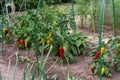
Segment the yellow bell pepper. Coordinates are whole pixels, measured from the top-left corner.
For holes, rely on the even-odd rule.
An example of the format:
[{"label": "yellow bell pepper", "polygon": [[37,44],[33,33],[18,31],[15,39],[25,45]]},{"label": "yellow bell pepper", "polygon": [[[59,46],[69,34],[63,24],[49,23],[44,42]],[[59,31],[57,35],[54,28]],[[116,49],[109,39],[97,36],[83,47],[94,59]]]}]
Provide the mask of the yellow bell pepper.
[{"label": "yellow bell pepper", "polygon": [[104,53],[105,52],[105,48],[103,46],[101,49],[101,53]]},{"label": "yellow bell pepper", "polygon": [[105,70],[104,66],[101,71],[101,74],[104,75],[105,71]]},{"label": "yellow bell pepper", "polygon": [[52,35],[51,31],[49,34],[49,37],[53,36]]},{"label": "yellow bell pepper", "polygon": [[50,44],[50,40],[47,40],[46,43],[49,44]]}]

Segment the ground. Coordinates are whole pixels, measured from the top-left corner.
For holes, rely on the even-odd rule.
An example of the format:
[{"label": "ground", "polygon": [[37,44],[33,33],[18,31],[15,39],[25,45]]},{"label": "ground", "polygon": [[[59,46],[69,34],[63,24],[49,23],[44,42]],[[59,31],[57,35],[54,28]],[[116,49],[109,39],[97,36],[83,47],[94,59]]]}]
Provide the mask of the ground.
[{"label": "ground", "polygon": [[[72,64],[69,65],[71,65],[70,69],[71,68],[72,75],[76,78],[81,78],[83,80],[99,80],[99,76],[97,76],[93,74],[92,73],[90,69],[90,67],[89,63],[91,59],[91,58],[88,53],[86,56],[80,56],[78,57],[78,61]],[[9,79],[12,80],[14,67],[15,63],[15,57],[11,57],[11,55],[13,55],[17,50],[17,49],[14,44],[7,44],[6,43],[5,48],[4,56],[0,55],[0,69],[3,80],[6,80],[7,76],[8,63],[9,59],[13,58],[12,59],[10,71],[10,74]],[[58,80],[64,80],[63,77],[64,77],[63,72],[61,69],[61,66],[63,65],[64,69],[66,73],[67,76],[68,69],[69,70],[67,65],[66,64],[62,64],[61,64],[59,60],[58,60],[56,64],[53,67],[47,74],[51,77],[52,75],[57,74],[58,78]],[[84,29],[79,29],[80,31],[85,33],[90,39],[91,37],[93,41],[92,42],[93,45],[97,43],[97,35],[99,34],[95,33],[95,34],[88,30]],[[20,61],[19,60],[18,66],[16,70],[17,71],[16,73],[15,80],[20,80],[23,72],[23,66],[24,66],[22,62]],[[114,69],[111,67],[111,71],[113,76],[109,78],[110,77],[105,77],[104,75],[103,80],[120,80],[120,72],[116,72],[112,70]],[[33,56],[34,52],[35,51],[31,51],[23,50],[18,52],[20,53],[18,54],[22,55],[27,56],[31,59],[35,60],[35,56]],[[45,69],[46,70],[50,67],[51,63],[57,59],[58,58],[54,57],[50,56],[47,62]],[[107,38],[109,34],[112,34],[112,31],[108,31],[105,33],[103,33],[105,39]],[[1,42],[0,44],[0,50],[1,48]],[[94,37],[96,36],[96,37],[94,40],[93,37]]]}]

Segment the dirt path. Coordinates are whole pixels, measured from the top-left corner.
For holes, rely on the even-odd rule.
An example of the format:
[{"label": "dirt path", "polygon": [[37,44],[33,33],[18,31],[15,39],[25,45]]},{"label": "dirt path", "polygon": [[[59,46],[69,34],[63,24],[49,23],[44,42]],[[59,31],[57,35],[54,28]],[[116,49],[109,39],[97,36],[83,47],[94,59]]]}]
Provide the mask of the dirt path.
[{"label": "dirt path", "polygon": [[[98,79],[99,75],[98,77],[92,74],[91,70],[90,72],[90,67],[88,63],[90,62],[91,58],[90,59],[89,55],[85,55],[87,56],[79,56],[78,61],[72,64],[71,65],[71,69],[72,75],[76,78],[80,79],[81,78],[83,80],[99,80],[99,77]],[[51,77],[55,74],[57,75],[58,80],[64,80],[63,76],[64,78],[63,71],[61,69],[63,66],[66,75],[69,73],[67,73],[69,70],[67,65],[63,65],[61,68],[61,65],[59,61],[58,59],[58,61],[53,67],[47,74]],[[6,54],[4,58],[4,56],[0,56],[0,72],[1,70],[3,80],[6,80],[7,76],[7,68],[8,62],[6,56],[7,58]],[[23,71],[22,66],[23,68],[23,64],[20,63],[20,65],[18,65],[16,72],[15,80],[21,80],[22,75]],[[119,78],[120,73],[118,72],[113,71],[112,74],[114,75],[110,78],[106,77],[103,77],[103,80],[120,80],[120,76]],[[57,59],[54,57],[49,57],[49,58],[46,65],[45,70],[45,71],[48,70],[48,69],[53,62],[54,61]],[[13,64],[15,63],[13,60],[10,72],[10,76],[9,79],[12,80],[13,74],[14,66]]]},{"label": "dirt path", "polygon": [[[5,45],[5,52],[4,52],[4,56],[3,56],[0,54],[0,71],[1,71],[2,78],[3,80],[7,80],[8,76],[7,74],[8,74],[8,62],[9,62],[9,56],[13,54],[16,52],[16,49],[13,47],[14,45]],[[11,67],[10,67],[10,72],[9,73],[11,75],[9,76],[9,80],[12,80],[13,79],[13,74],[14,74],[14,65],[15,65],[15,59],[13,58],[13,60],[11,60]],[[19,68],[19,67],[16,68],[16,71],[18,71],[15,73],[15,80],[20,80],[21,77],[22,77],[22,73],[23,72],[22,69]],[[1,43],[0,43],[0,49],[1,49]],[[19,65],[18,65],[19,66]]]}]

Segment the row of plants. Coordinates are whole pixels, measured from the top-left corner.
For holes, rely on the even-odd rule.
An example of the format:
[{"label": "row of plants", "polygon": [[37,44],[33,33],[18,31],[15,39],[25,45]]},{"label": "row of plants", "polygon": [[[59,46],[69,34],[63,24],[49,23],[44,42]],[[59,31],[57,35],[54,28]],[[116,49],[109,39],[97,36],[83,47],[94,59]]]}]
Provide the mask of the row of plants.
[{"label": "row of plants", "polygon": [[[101,72],[102,76],[107,76],[111,77],[112,75],[111,71],[112,67],[115,71],[120,71],[120,36],[116,36],[118,37],[111,37],[108,42],[109,43],[102,43],[102,48],[101,49],[97,48],[98,49],[95,48],[93,49],[91,55],[92,59],[90,63],[91,65],[91,67],[90,67],[93,74],[99,74],[99,76]],[[102,70],[100,70],[100,60],[102,63]],[[101,56],[101,60],[100,58]]]},{"label": "row of plants", "polygon": [[[111,67],[114,67],[114,69],[120,71],[120,66],[119,68],[120,64],[120,59],[119,61],[120,57],[120,41],[119,43],[120,39],[120,36],[116,36],[118,37],[111,37],[107,44],[103,43],[102,42],[102,47],[99,51],[99,48],[96,49],[96,47],[92,49],[91,55],[92,59],[90,63],[91,65],[90,70],[91,68],[92,73],[95,74],[100,75],[100,72],[102,73],[102,76],[112,76],[110,69],[111,71]],[[67,56],[64,56],[63,51],[64,53],[65,48],[60,47],[59,50],[59,57],[62,58],[63,56],[65,57]],[[25,61],[24,60],[28,62],[30,62],[29,58],[28,58],[21,56],[21,59],[24,59],[21,61]],[[100,57],[101,55],[102,65],[102,71],[100,71],[100,65],[99,61],[100,63]],[[6,36],[6,28],[4,31],[4,32]],[[44,46],[42,50],[44,49],[45,50]],[[46,54],[48,55],[51,53],[47,54],[49,53]],[[49,34],[50,36],[52,35],[50,34]],[[47,56],[46,60],[48,58]],[[52,48],[51,51],[52,53]],[[28,60],[25,60],[26,59]]]},{"label": "row of plants", "polygon": [[[91,55],[92,59],[90,63],[91,67],[90,65],[90,68],[93,74],[101,75],[100,74],[101,71],[103,77],[104,76],[112,76],[111,72],[111,68],[114,67],[115,70],[120,71],[120,66],[119,68],[120,64],[120,41],[119,43],[120,39],[120,36],[116,36],[118,37],[111,37],[107,44],[103,43],[102,44],[102,48],[99,50],[98,46],[96,49],[96,47],[92,49]],[[59,47],[58,52],[60,58],[62,59],[64,57],[68,60],[74,60],[75,58],[74,59],[72,58],[67,57],[70,56],[66,54],[65,51],[66,50],[70,51],[68,49],[67,50],[65,45],[65,47],[61,48],[63,47]],[[24,60],[28,62],[30,62],[30,59],[22,56],[19,58],[24,59],[21,61],[25,61]],[[100,58],[101,56],[102,66],[102,72],[100,69]],[[52,51],[54,47],[52,47],[51,51],[48,51],[51,53],[47,54],[49,53],[46,54],[49,55],[53,53]],[[43,49],[41,50],[45,50],[44,53],[46,50],[45,46],[47,45],[44,45],[44,47],[40,47]],[[5,35],[9,32],[5,29],[4,31]],[[55,46],[53,44],[49,44],[51,45]],[[50,33],[49,36],[52,36]],[[82,52],[84,50],[83,48]],[[46,60],[48,58],[47,56]],[[76,53],[78,53],[77,51]]]},{"label": "row of plants", "polygon": [[[46,6],[46,7],[40,9],[40,13],[38,15],[36,19],[37,19],[37,23],[35,24],[35,15],[34,11],[28,10],[26,13],[26,15],[20,15],[15,18],[15,22],[13,23],[13,27],[6,27],[3,29],[4,33],[4,38],[6,41],[6,42],[10,40],[11,41],[14,43],[15,41],[16,46],[20,49],[29,49],[34,50],[36,47],[34,46],[37,46],[37,52],[38,50],[39,54],[43,53],[43,50],[42,52],[41,48],[44,44],[46,47],[45,46],[46,52],[50,46],[51,45],[53,45],[52,54],[60,57],[66,60],[67,59],[70,61],[74,61],[76,56],[80,55],[81,54],[86,54],[87,49],[87,45],[86,41],[87,37],[86,35],[78,31],[73,30],[69,30],[68,25],[69,23],[71,28],[72,27],[74,23],[74,18],[72,17],[68,17],[64,14],[56,9],[53,8],[55,7],[50,8]],[[8,26],[7,22],[6,24],[5,22],[4,26]],[[36,24],[36,28],[35,26]],[[2,32],[2,29],[1,30]]]},{"label": "row of plants", "polygon": [[[5,17],[4,29],[0,28],[0,37],[2,41],[2,32],[3,34],[4,44],[9,43],[7,42],[14,43],[15,43],[16,47],[21,50],[25,49],[32,50],[36,50],[36,55],[37,53],[40,58],[39,57],[38,62],[33,61],[27,57],[25,56],[20,56],[18,51],[17,53],[16,51],[15,58],[16,56],[16,61],[15,65],[14,72],[12,79],[13,80],[15,79],[15,73],[17,72],[16,69],[19,61],[22,61],[24,64],[24,68],[23,73],[22,80],[27,80],[25,79],[32,80],[33,80],[37,77],[35,77],[38,73],[38,79],[41,80],[48,80],[52,79],[53,80],[57,80],[57,77],[55,73],[52,78],[47,75],[47,74],[54,65],[58,60],[59,57],[61,63],[62,62],[67,62],[69,65],[69,63],[74,61],[77,59],[78,55],[85,54],[86,54],[87,47],[87,43],[86,42],[87,36],[79,31],[71,30],[67,29],[69,24],[71,28],[72,27],[74,23],[74,18],[70,16],[71,17],[68,17],[64,14],[53,7],[49,7],[45,4],[43,5],[47,7],[42,7],[39,11],[39,13],[37,17],[36,16],[34,12],[35,11],[28,10],[25,15],[18,15],[14,18],[14,22],[12,22],[13,26],[11,27],[10,28],[8,24],[6,19]],[[48,59],[48,57],[51,55],[58,57],[56,60],[46,72],[44,69],[44,68]],[[67,80],[77,80],[71,75],[70,71],[69,73],[64,72],[64,68],[65,67],[61,66],[65,75],[64,74],[64,79]],[[11,63],[12,59],[9,59],[8,70],[8,74],[6,79],[9,80],[10,74],[9,70],[10,72]],[[43,62],[43,55],[47,56],[46,57]],[[9,14],[10,19],[13,16]],[[2,79],[2,76],[0,76],[0,79]],[[35,25],[35,21],[37,21],[36,23]],[[36,24],[36,28],[35,26]]]},{"label": "row of plants", "polygon": [[[21,50],[25,49],[32,50],[36,50],[36,54],[40,57],[37,62],[31,60],[27,57],[18,55],[18,51],[15,55],[16,59],[16,61],[13,78],[11,79],[13,80],[15,79],[16,67],[17,69],[18,62],[19,60],[23,61],[25,65],[23,73],[22,80],[26,80],[27,79],[32,80],[30,79],[34,80],[36,75],[36,71],[38,74],[38,79],[41,80],[47,79],[45,80],[51,79],[47,74],[47,73],[53,66],[57,61],[57,59],[53,64],[45,73],[44,68],[48,59],[49,55],[58,56],[58,57],[60,60],[60,62],[67,62],[68,64],[76,60],[79,55],[87,54],[86,53],[87,49],[87,45],[86,41],[87,37],[86,35],[78,31],[73,30],[69,30],[68,26],[69,24],[69,27],[72,27],[74,23],[74,18],[70,16],[71,17],[68,17],[64,14],[53,7],[49,7],[45,4],[43,5],[47,7],[41,7],[43,8],[39,9],[39,13],[37,17],[36,16],[34,12],[35,11],[28,10],[25,15],[18,15],[14,18],[14,22],[12,22],[13,26],[11,27],[10,28],[8,24],[6,19],[5,17],[4,29],[0,28],[1,37],[0,37],[2,40],[2,35],[3,33],[4,44],[9,43],[7,42],[14,43],[15,43],[16,47]],[[73,76],[69,75],[68,76],[64,75],[67,77],[63,77],[67,80],[68,79],[75,80],[75,78]],[[11,59],[10,61],[9,59],[8,70],[9,68],[10,70]],[[56,76],[53,75],[53,76],[52,80],[57,80]],[[43,55],[46,55],[46,57],[44,61],[43,60]],[[9,73],[10,75],[9,69],[7,79],[9,80]],[[13,16],[9,14],[10,19]],[[33,73],[32,74],[32,75],[29,74]],[[36,24],[35,22],[36,20]],[[1,79],[1,75],[0,77]]]},{"label": "row of plants", "polygon": [[[84,34],[78,31],[71,30],[71,32],[68,28],[68,24],[70,24],[70,26],[72,26],[74,21],[74,18],[70,17],[68,17],[64,14],[53,8],[50,8],[46,6],[46,7],[39,10],[40,12],[37,17],[37,23],[35,24],[35,16],[36,16],[34,12],[29,10],[25,15],[20,15],[16,16],[15,21],[13,24],[13,27],[8,27],[0,28],[0,32],[4,34],[3,38],[6,42],[5,45],[9,40],[17,45],[15,46],[22,50],[25,49],[33,50],[37,50],[37,52],[40,57],[38,61],[38,62],[33,61],[27,57],[18,55],[19,53],[20,52],[16,52],[15,56],[16,58],[16,62],[13,76],[12,80],[16,79],[15,78],[15,73],[17,72],[16,70],[18,63],[19,60],[23,62],[24,62],[24,68],[23,73],[22,80],[26,80],[26,79],[30,80],[34,80],[37,72],[38,74],[38,79],[41,80],[47,80],[51,79],[53,80],[57,80],[56,74],[55,76],[54,74],[52,78],[47,75],[47,74],[49,71],[58,60],[58,58],[60,58],[60,61],[69,63],[76,60],[77,56],[81,54],[86,54],[87,47],[87,43],[86,42],[87,36]],[[56,59],[56,60],[47,71],[44,71],[44,68],[48,59],[48,58],[50,55],[57,56],[59,57]],[[69,73],[65,73],[63,69],[63,71],[64,73],[69,75],[64,75],[66,80],[77,80]],[[11,65],[11,59],[9,59],[8,69],[10,69]],[[7,79],[9,80],[10,70],[8,70],[8,74]],[[43,55],[46,54],[46,57],[44,61],[43,60]],[[8,26],[6,22],[4,25],[4,26]],[[64,68],[63,66],[60,67]],[[1,75],[0,78],[2,79]],[[32,75],[29,74],[33,73],[32,74]],[[36,27],[34,26],[35,25],[36,25]]]}]

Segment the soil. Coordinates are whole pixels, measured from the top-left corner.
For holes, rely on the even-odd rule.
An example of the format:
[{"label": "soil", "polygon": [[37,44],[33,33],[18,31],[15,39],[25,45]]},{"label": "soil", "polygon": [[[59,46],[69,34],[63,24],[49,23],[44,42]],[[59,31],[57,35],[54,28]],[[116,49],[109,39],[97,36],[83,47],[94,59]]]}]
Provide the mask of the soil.
[{"label": "soil", "polygon": [[[94,75],[91,71],[90,68],[89,62],[90,62],[91,58],[88,53],[86,56],[80,56],[78,57],[78,61],[74,63],[70,64],[71,68],[71,73],[75,78],[85,80],[99,80],[99,76]],[[3,79],[1,80],[6,80],[7,78],[8,62],[10,58],[11,60],[11,66],[10,71],[9,80],[12,80],[13,74],[14,73],[15,59],[14,55],[18,49],[16,47],[14,44],[6,44],[5,47],[5,51],[3,57],[1,54],[0,57],[0,68],[1,74]],[[65,80],[64,77],[63,73],[66,72],[65,73],[66,77],[67,76],[70,69],[69,70],[68,65],[64,64],[62,64],[61,65],[60,60],[59,58],[57,62],[47,74],[48,75],[50,76],[51,80],[53,80],[52,77],[55,73],[57,75],[57,79],[60,80]],[[23,72],[24,63],[19,60],[18,65],[16,71],[15,80],[21,80],[21,79]],[[117,72],[111,68],[112,77],[107,77],[103,76],[103,80],[120,80],[120,72]],[[26,56],[30,58],[31,60],[35,60],[34,51],[24,50],[20,50],[19,53],[19,55]],[[48,59],[44,70],[47,71],[50,66],[50,65],[58,58],[54,56],[50,56]],[[84,29],[79,29],[80,31],[85,33],[86,35],[94,37],[97,37],[98,34],[96,32],[95,34],[92,32],[88,30]],[[106,31],[108,32],[104,33],[105,34],[104,38],[106,38],[110,35],[108,34],[112,34],[112,31]],[[0,42],[0,48],[1,50],[1,46],[2,46]],[[65,72],[63,72],[62,68],[63,70],[64,68],[64,71]],[[14,56],[11,56],[12,55]]]}]

